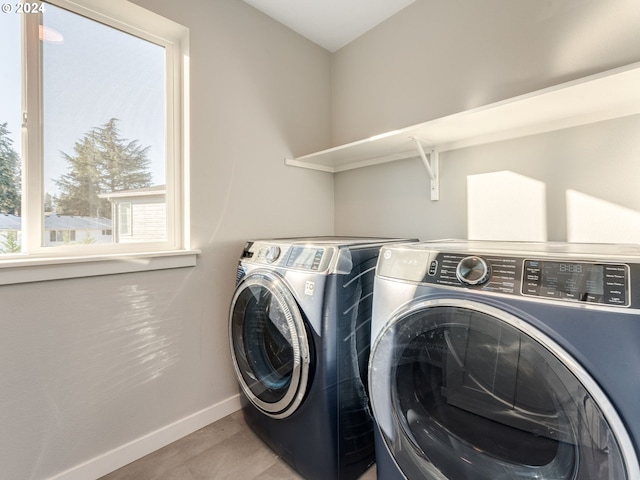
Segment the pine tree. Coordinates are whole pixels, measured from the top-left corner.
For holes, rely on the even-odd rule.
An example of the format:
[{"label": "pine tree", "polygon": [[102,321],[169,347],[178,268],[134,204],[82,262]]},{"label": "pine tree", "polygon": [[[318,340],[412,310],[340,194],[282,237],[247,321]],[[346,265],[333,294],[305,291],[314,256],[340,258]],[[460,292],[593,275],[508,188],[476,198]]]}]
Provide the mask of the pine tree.
[{"label": "pine tree", "polygon": [[44,197],[44,210],[45,214],[47,213],[54,212],[55,210],[55,197],[51,195],[51,194],[47,192]]},{"label": "pine tree", "polygon": [[99,194],[147,187],[151,185],[152,176],[149,170],[148,147],[141,147],[136,140],[130,141],[120,138],[120,133],[117,127],[117,119],[113,118],[102,126],[94,128],[75,144],[73,156],[62,152],[63,158],[69,163],[69,172],[60,176],[55,182],[61,191],[57,201],[58,213],[67,215],[102,216],[110,217],[111,209],[108,200],[99,198]]},{"label": "pine tree", "polygon": [[13,148],[13,141],[9,136],[8,123],[0,124],[0,212],[19,215],[21,207],[21,168],[19,156]]},{"label": "pine tree", "polygon": [[99,186],[97,169],[99,161],[99,155],[89,134],[75,144],[75,157],[62,152],[62,156],[69,164],[70,172],[62,175],[55,181],[61,192],[58,203],[59,209],[58,214],[90,216],[92,212],[96,212],[101,203],[101,199],[97,196],[101,193]]},{"label": "pine tree", "polygon": [[21,246],[18,240],[18,232],[15,230],[8,230],[6,233],[4,238],[0,245],[0,253],[19,253],[21,250]]}]

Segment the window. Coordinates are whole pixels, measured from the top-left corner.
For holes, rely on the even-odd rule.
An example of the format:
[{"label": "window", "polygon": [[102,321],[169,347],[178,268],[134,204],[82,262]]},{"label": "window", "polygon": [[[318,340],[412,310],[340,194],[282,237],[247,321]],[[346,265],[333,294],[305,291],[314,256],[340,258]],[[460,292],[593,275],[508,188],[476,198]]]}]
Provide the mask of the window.
[{"label": "window", "polygon": [[[17,232],[0,236],[0,269],[21,259],[29,260],[58,257],[93,258],[97,255],[131,255],[189,251],[185,193],[187,159],[183,146],[186,104],[187,47],[188,33],[186,29],[124,0],[106,2],[98,0],[51,0],[35,3],[18,14],[16,4],[11,4],[11,12],[0,14],[0,61],[5,67],[0,75],[0,231]],[[130,236],[140,222],[141,230],[152,221],[155,235],[121,243],[120,236]],[[142,209],[134,217],[132,206],[147,201],[151,196],[160,207],[155,210],[151,221]],[[130,202],[119,201],[125,193]]]},{"label": "window", "polygon": [[119,235],[124,236],[130,236],[132,233],[132,220],[131,215],[132,207],[130,202],[124,203],[118,203],[118,231]]},{"label": "window", "polygon": [[58,243],[67,243],[76,241],[76,230],[49,230],[49,236],[51,244]]}]

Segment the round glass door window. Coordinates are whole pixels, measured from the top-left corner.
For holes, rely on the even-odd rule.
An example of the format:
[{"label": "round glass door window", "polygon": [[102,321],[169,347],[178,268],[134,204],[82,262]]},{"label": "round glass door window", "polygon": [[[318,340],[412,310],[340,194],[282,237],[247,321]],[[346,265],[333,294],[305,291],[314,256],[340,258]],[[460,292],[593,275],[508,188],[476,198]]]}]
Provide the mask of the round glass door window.
[{"label": "round glass door window", "polygon": [[473,480],[617,480],[630,479],[619,442],[621,434],[630,445],[628,436],[609,401],[580,366],[553,342],[529,325],[498,309],[468,301],[459,303],[452,301],[425,302],[391,321],[374,345],[370,373],[371,402],[385,443],[407,479]]},{"label": "round glass door window", "polygon": [[230,339],[234,365],[239,382],[247,398],[257,407],[268,415],[279,418],[285,417],[293,413],[302,400],[307,386],[309,367],[309,346],[302,316],[292,295],[277,276],[266,273],[249,275],[240,283],[232,300],[230,316]]}]

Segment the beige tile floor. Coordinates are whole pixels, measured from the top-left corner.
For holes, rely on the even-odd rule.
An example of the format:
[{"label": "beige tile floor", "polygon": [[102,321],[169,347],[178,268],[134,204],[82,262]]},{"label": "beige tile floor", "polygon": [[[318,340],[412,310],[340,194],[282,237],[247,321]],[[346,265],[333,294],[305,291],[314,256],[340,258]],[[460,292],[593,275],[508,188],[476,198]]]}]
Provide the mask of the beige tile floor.
[{"label": "beige tile floor", "polygon": [[[101,478],[100,480],[287,480],[298,480],[303,479],[265,445],[251,430],[244,421],[242,413],[238,411],[126,466]],[[375,466],[364,473],[360,480],[376,480]]]}]

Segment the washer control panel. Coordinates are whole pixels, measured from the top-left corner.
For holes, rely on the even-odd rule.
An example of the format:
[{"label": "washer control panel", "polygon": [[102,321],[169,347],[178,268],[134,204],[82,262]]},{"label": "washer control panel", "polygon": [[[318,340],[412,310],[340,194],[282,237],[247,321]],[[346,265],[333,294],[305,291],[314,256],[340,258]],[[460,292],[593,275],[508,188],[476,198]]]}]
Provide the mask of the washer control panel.
[{"label": "washer control panel", "polygon": [[486,254],[472,255],[461,253],[439,253],[430,259],[421,282],[446,286],[464,287],[489,292],[610,306],[629,307],[631,303],[631,285],[629,264],[613,263],[505,256]]},{"label": "washer control panel", "polygon": [[242,254],[241,260],[247,263],[266,265],[289,268],[291,269],[318,272],[326,270],[333,255],[333,249],[330,247],[325,247],[310,245],[275,244],[266,242],[257,241],[247,243]]}]

